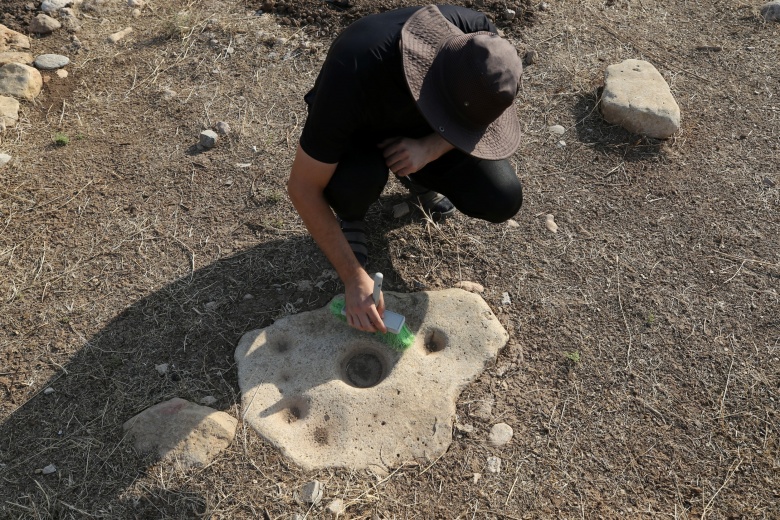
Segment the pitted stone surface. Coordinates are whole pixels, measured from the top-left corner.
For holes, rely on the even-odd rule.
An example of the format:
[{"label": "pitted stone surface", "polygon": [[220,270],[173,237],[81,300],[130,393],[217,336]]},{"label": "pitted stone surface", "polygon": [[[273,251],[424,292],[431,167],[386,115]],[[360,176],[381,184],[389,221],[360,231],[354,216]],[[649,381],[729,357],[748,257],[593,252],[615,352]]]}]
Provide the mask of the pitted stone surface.
[{"label": "pitted stone surface", "polygon": [[[406,316],[407,324],[415,335],[415,343],[401,354],[393,350],[375,336],[353,329],[332,315],[328,307],[283,318],[268,327],[244,334],[235,352],[242,395],[243,419],[296,463],[307,470],[330,467],[387,469],[413,459],[434,459],[444,453],[450,444],[456,399],[463,387],[481,373],[508,339],[508,335],[488,306],[478,295],[457,288],[442,291],[403,294],[384,291],[387,308]],[[361,389],[360,383],[375,384]]]},{"label": "pitted stone surface", "polygon": [[601,110],[605,120],[613,124],[619,125],[633,133],[646,135],[653,138],[668,138],[680,129],[680,109],[665,80],[653,65],[646,61],[631,59],[627,59],[620,63],[607,67],[605,74],[605,82],[601,105]]}]

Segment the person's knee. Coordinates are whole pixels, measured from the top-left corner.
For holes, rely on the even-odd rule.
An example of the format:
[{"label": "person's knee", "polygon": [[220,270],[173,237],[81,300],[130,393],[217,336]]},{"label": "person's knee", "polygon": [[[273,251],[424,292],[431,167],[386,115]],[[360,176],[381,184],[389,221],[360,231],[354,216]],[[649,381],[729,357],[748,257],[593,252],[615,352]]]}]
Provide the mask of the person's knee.
[{"label": "person's knee", "polygon": [[501,223],[506,221],[515,216],[522,206],[523,199],[522,184],[518,181],[502,187],[491,200],[490,208],[485,220],[494,223]]}]

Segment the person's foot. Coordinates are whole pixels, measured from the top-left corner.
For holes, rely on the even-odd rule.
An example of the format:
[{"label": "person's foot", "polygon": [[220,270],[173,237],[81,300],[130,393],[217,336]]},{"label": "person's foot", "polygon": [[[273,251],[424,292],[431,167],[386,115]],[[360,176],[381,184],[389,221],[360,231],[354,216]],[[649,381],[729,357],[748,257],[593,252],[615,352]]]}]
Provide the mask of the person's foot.
[{"label": "person's foot", "polygon": [[407,177],[399,177],[399,179],[404,186],[408,188],[411,194],[416,197],[422,210],[436,222],[453,214],[456,208],[447,197],[437,192],[428,189],[416,183],[411,178]]},{"label": "person's foot", "polygon": [[351,248],[356,258],[362,267],[366,267],[368,259],[368,252],[366,235],[365,230],[365,222],[361,220],[357,221],[346,221],[339,218],[341,229]]}]

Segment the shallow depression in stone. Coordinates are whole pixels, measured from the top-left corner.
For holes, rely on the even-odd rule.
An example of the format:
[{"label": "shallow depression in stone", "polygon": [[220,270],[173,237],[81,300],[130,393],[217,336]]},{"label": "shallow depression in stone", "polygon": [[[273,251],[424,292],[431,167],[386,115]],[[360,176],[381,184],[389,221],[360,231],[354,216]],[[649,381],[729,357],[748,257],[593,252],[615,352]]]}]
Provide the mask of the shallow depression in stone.
[{"label": "shallow depression in stone", "polygon": [[369,350],[362,350],[348,355],[342,365],[342,377],[345,382],[351,386],[359,388],[369,388],[377,385],[386,377],[386,362],[377,352]]}]

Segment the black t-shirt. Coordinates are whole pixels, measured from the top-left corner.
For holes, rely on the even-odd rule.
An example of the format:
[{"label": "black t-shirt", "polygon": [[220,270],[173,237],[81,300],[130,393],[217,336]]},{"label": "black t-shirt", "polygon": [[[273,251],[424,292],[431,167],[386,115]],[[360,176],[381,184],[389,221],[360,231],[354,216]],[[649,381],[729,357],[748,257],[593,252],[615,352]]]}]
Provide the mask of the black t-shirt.
[{"label": "black t-shirt", "polygon": [[[418,138],[434,132],[417,108],[405,80],[399,43],[402,28],[407,19],[421,7],[411,7],[368,16],[351,24],[333,43],[313,88],[304,98],[309,107],[308,115],[300,141],[302,149],[315,160],[330,164],[337,163],[346,149],[353,143],[369,143],[373,145],[385,138],[399,136]],[[465,8],[450,6],[438,6],[444,17],[465,33],[483,31],[498,32],[485,15]]]}]

